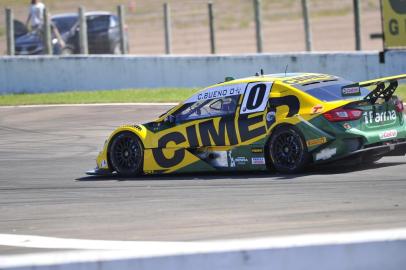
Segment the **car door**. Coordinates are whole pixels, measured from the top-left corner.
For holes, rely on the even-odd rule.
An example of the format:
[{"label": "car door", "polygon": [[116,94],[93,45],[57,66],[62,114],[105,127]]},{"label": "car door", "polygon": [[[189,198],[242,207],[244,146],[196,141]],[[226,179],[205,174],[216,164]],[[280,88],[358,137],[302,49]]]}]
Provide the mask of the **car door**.
[{"label": "car door", "polygon": [[110,21],[110,15],[92,15],[87,17],[87,27],[88,37],[89,53],[94,54],[105,54],[110,53],[109,33]]},{"label": "car door", "polygon": [[174,171],[198,163],[200,164],[193,170],[207,170],[208,164],[200,161],[209,157],[209,155],[220,148],[238,144],[237,130],[235,124],[235,113],[243,91],[245,86],[239,85],[216,87],[204,90],[187,100],[179,109],[167,117],[173,119],[166,123],[167,127],[154,135],[152,150],[146,150],[146,156],[144,166],[144,171]]}]

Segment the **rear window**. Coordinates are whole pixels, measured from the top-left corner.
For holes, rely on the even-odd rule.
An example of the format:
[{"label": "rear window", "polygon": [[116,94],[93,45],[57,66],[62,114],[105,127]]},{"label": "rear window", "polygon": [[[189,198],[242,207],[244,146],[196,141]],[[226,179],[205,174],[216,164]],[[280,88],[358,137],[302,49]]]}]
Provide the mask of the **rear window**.
[{"label": "rear window", "polygon": [[320,100],[328,102],[330,101],[345,100],[350,99],[354,100],[358,100],[363,98],[371,92],[365,88],[360,88],[361,95],[351,96],[342,96],[342,88],[353,83],[348,81],[349,82],[342,83],[344,82],[317,83],[305,86],[299,86],[298,88],[316,98]]}]

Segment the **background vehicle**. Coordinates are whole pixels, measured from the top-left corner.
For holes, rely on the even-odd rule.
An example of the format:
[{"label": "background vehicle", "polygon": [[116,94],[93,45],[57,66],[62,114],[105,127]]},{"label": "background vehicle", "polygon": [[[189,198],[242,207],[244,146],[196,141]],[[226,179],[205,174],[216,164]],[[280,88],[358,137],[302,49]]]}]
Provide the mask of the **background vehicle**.
[{"label": "background vehicle", "polygon": [[[398,85],[398,80],[406,78],[406,74],[358,83],[354,83],[335,76],[322,74],[293,73],[251,77],[237,80],[231,80],[204,89],[164,114],[156,121],[142,125],[130,125],[119,128],[110,136],[97,159],[97,169],[89,174],[99,174],[115,172],[126,175],[136,175],[142,173],[162,173],[211,171],[264,170],[271,168],[287,173],[299,172],[309,164],[319,164],[344,159],[354,158],[358,162],[373,162],[386,155],[401,156],[406,155],[406,127],[403,102],[393,95]],[[364,87],[375,86],[372,92]]]},{"label": "background vehicle", "polygon": [[[119,23],[117,16],[107,12],[91,12],[86,13],[89,51],[90,54],[121,54]],[[63,14],[52,16],[52,23],[58,30],[66,45],[63,49],[54,35],[52,37],[53,40],[54,54],[76,54],[80,52],[79,43],[79,34],[78,15],[74,13],[70,14]],[[18,37],[16,40],[16,54],[22,55],[44,54],[44,49],[41,32],[27,32],[27,33]]]}]

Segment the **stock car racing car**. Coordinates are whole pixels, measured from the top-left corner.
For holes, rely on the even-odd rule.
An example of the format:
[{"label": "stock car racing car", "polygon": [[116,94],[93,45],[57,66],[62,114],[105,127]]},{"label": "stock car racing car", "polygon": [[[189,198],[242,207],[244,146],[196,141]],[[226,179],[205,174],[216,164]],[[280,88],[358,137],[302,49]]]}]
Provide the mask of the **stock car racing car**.
[{"label": "stock car racing car", "polygon": [[96,169],[87,173],[93,175],[100,175],[114,173],[121,175],[160,174],[188,172],[217,171],[262,170],[273,169],[285,173],[295,173],[301,171],[309,164],[318,164],[353,158],[358,161],[373,162],[384,156],[404,156],[406,152],[406,128],[403,102],[394,95],[399,80],[406,78],[406,74],[363,82],[355,83],[332,75],[303,73],[261,75],[240,79],[227,78],[225,82],[203,89],[162,115],[155,121],[149,123],[123,126],[115,130],[106,141],[103,149],[98,156]]}]

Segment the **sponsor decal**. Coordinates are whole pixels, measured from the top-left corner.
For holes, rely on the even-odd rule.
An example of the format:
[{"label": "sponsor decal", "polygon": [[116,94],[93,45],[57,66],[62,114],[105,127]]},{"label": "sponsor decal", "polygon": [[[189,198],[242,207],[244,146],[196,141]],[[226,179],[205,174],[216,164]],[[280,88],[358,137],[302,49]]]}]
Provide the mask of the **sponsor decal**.
[{"label": "sponsor decal", "polygon": [[397,117],[395,110],[390,110],[392,111],[375,112],[375,114],[373,111],[365,112],[363,113],[364,119],[366,124],[371,124],[384,122],[389,121],[395,121]]},{"label": "sponsor decal", "polygon": [[238,157],[234,159],[235,163],[235,164],[240,165],[244,165],[248,163],[248,159],[245,157]]},{"label": "sponsor decal", "polygon": [[321,105],[318,105],[314,106],[311,110],[311,114],[315,114],[322,113],[324,111],[324,107]]},{"label": "sponsor decal", "polygon": [[255,165],[265,165],[265,158],[263,157],[253,157],[252,160],[252,164]]},{"label": "sponsor decal", "polygon": [[101,163],[101,168],[103,168],[107,167],[107,163],[106,160],[102,160]]},{"label": "sponsor decal", "polygon": [[256,148],[252,148],[251,151],[253,153],[263,153],[263,148],[257,147]]},{"label": "sponsor decal", "polygon": [[348,123],[344,123],[343,126],[346,130],[347,128],[347,130],[352,128],[352,126]]},{"label": "sponsor decal", "polygon": [[275,118],[276,112],[272,111],[270,112],[268,112],[266,116],[266,118],[267,122],[271,122],[275,121]]},{"label": "sponsor decal", "polygon": [[337,79],[337,77],[331,75],[321,74],[307,74],[309,75],[304,75],[289,79],[283,81],[283,83],[294,85],[295,84],[302,84],[311,82],[316,81],[330,80]]},{"label": "sponsor decal", "polygon": [[328,148],[324,149],[316,154],[316,160],[325,160],[329,159],[337,153],[337,148]]},{"label": "sponsor decal", "polygon": [[327,142],[327,138],[326,137],[322,137],[320,138],[309,140],[306,142],[308,147],[310,147],[323,144]]},{"label": "sponsor decal", "polygon": [[342,88],[342,96],[360,96],[361,94],[361,92],[360,87],[348,87],[346,88]]},{"label": "sponsor decal", "polygon": [[396,138],[398,134],[397,130],[389,130],[384,132],[383,132],[379,134],[379,136],[381,140],[393,138]]},{"label": "sponsor decal", "polygon": [[206,89],[188,99],[185,103],[191,103],[203,100],[208,100],[217,98],[221,98],[231,96],[240,95],[244,93],[245,91],[246,84],[232,84],[234,85],[217,86]]}]

